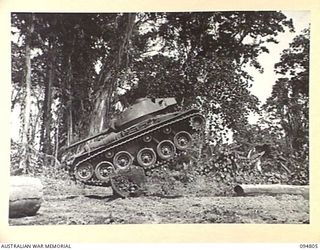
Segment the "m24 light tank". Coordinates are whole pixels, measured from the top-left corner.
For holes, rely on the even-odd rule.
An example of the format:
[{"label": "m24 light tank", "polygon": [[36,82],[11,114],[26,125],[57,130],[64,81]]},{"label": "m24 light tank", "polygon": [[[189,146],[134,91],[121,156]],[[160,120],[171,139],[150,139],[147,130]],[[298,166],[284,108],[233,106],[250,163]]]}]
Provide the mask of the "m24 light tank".
[{"label": "m24 light tank", "polygon": [[204,125],[205,121],[199,110],[193,109],[185,111],[173,111],[177,103],[174,98],[160,98],[156,99],[144,98],[140,98],[131,106],[126,109],[110,122],[110,126],[106,131],[76,143],[68,147],[68,149],[81,145],[82,150],[67,159],[67,167],[71,176],[76,180],[88,185],[101,186],[111,186],[114,192],[120,196],[125,197],[133,195],[138,195],[144,187],[147,177],[151,172],[186,154],[187,150],[192,146],[193,135],[201,131]]}]

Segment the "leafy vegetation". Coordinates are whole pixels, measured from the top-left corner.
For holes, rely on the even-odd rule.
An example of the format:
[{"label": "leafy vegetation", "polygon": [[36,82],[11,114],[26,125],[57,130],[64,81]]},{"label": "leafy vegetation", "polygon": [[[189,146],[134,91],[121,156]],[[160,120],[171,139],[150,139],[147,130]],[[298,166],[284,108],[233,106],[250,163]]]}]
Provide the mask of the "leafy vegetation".
[{"label": "leafy vegetation", "polygon": [[[308,184],[308,130],[309,30],[298,36],[283,53],[280,60],[274,67],[279,76],[271,96],[262,107],[259,101],[249,90],[253,80],[244,67],[249,65],[263,72],[257,56],[268,51],[267,44],[277,43],[276,36],[287,29],[293,31],[292,21],[279,11],[262,12],[122,13],[106,14],[88,13],[84,14],[60,13],[12,13],[12,111],[19,114],[20,128],[18,141],[12,141],[12,172],[19,168],[26,172],[44,173],[44,166],[50,170],[60,168],[59,153],[62,147],[99,132],[108,127],[111,118],[138,97],[176,97],[181,108],[200,107],[206,116],[208,123],[201,143],[203,150],[197,161],[195,168],[197,174],[213,176],[219,182],[278,182]],[[261,120],[255,125],[249,124],[248,117],[252,112],[261,114]],[[232,140],[227,136],[233,134]]]}]

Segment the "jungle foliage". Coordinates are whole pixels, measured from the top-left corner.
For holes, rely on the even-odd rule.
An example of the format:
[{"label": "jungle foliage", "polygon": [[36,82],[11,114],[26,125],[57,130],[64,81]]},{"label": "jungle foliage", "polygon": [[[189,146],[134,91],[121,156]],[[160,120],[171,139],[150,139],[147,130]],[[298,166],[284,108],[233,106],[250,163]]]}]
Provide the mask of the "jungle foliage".
[{"label": "jungle foliage", "polygon": [[[199,173],[215,175],[217,179],[229,181],[234,176],[241,178],[260,175],[260,182],[293,180],[292,176],[299,176],[297,183],[308,183],[308,134],[309,34],[308,30],[298,36],[282,54],[279,62],[274,65],[279,77],[267,102],[261,106],[257,97],[251,94],[252,76],[245,70],[247,65],[264,72],[258,60],[260,54],[269,52],[268,44],[277,43],[277,35],[285,30],[294,31],[293,23],[283,13],[275,11],[253,12],[234,12],[132,13],[99,14],[95,13],[12,13],[12,112],[19,113],[20,128],[18,141],[12,141],[12,169],[22,168],[27,172],[44,172],[43,167],[60,168],[59,152],[62,147],[102,131],[114,115],[138,97],[176,97],[182,109],[193,107],[201,108],[208,121],[202,144],[202,160],[197,167]],[[255,125],[249,124],[248,118],[251,113],[261,114],[261,120]],[[257,172],[255,156],[259,157],[262,170]],[[233,141],[228,141],[228,133],[233,133]],[[278,170],[281,179],[274,177]]]}]

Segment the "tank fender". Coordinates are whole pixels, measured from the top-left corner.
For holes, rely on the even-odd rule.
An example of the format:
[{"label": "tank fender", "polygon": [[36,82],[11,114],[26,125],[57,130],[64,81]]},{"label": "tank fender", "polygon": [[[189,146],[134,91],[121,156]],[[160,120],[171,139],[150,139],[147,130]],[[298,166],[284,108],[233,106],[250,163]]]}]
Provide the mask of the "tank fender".
[{"label": "tank fender", "polygon": [[120,133],[112,132],[111,133],[107,135],[102,139],[98,141],[92,142],[87,144],[85,148],[86,148],[86,151],[89,151],[93,149],[97,148],[101,146],[106,145],[111,142],[120,138],[121,136],[121,134]]}]

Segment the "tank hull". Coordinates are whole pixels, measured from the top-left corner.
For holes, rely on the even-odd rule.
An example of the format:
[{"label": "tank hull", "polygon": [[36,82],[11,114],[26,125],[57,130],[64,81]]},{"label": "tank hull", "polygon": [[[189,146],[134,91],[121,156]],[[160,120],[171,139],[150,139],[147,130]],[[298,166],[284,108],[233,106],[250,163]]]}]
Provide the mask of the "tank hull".
[{"label": "tank hull", "polygon": [[[186,153],[192,141],[192,135],[200,131],[199,124],[195,124],[195,121],[200,121],[200,126],[204,125],[204,119],[198,110],[190,110],[185,112],[181,112],[171,113],[148,119],[141,123],[120,132],[113,136],[111,141],[95,145],[96,147],[89,148],[86,152],[76,156],[73,161],[69,166],[70,175],[75,179],[87,185],[102,186],[111,186],[121,196],[125,197],[137,192],[135,191],[131,193],[127,190],[123,192],[119,191],[116,187],[120,185],[118,182],[119,176],[127,176],[133,170],[147,176],[156,169],[177,159]],[[127,189],[133,184],[127,179]],[[141,170],[136,171],[137,167]],[[132,182],[137,185],[135,181]]]}]

